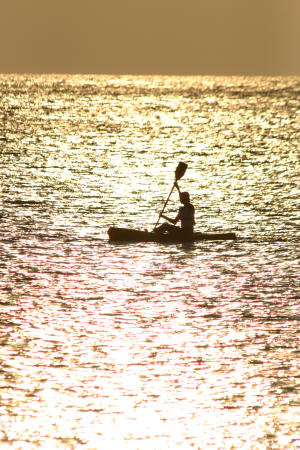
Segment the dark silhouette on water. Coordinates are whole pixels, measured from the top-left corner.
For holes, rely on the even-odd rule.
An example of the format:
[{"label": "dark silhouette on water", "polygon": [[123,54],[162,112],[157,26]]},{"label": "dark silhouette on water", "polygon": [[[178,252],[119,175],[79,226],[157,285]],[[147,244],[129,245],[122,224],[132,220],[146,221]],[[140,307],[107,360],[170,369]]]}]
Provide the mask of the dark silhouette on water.
[{"label": "dark silhouette on water", "polygon": [[[224,233],[220,232],[214,233],[210,233],[194,232],[195,218],[195,211],[194,207],[190,201],[190,197],[188,192],[181,192],[178,185],[178,180],[185,174],[187,167],[186,163],[180,162],[175,171],[175,180],[172,188],[162,210],[159,215],[158,219],[153,231],[140,230],[112,227],[108,229],[109,240],[123,242],[188,242],[208,240],[219,240],[236,239],[235,233]],[[180,200],[183,205],[174,219],[169,218],[163,214],[169,199],[175,187],[177,188],[179,194]],[[164,223],[158,227],[158,224],[161,217],[172,223]],[[180,220],[181,226],[175,226]]]},{"label": "dark silhouette on water", "polygon": [[110,227],[108,230],[108,234],[111,241],[122,242],[188,242],[214,240],[233,240],[237,239],[236,234],[232,232],[195,232],[190,236],[186,236],[181,232],[179,237],[174,234],[166,233],[161,234],[155,232],[138,230],[134,229],[130,229],[115,227]]},{"label": "dark silhouette on water", "polygon": [[[161,213],[160,216],[169,221],[164,223],[155,229],[155,233],[162,234],[167,233],[175,237],[192,237],[194,229],[195,221],[195,209],[190,200],[190,196],[188,192],[181,192],[177,182],[176,180],[174,184],[178,191],[180,200],[183,206],[179,208],[179,211],[174,220]],[[182,226],[175,226],[180,221]]]}]

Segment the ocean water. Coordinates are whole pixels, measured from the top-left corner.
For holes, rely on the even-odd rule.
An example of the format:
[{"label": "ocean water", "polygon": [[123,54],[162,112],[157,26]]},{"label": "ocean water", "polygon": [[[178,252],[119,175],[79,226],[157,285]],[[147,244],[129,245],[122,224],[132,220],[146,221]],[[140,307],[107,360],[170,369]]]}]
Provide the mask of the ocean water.
[{"label": "ocean water", "polygon": [[[299,251],[300,237],[299,192],[300,156],[299,150],[300,78],[214,77],[60,76],[0,75],[0,163],[1,193],[0,228],[0,447],[6,449],[190,449],[295,449],[300,447],[300,360],[299,337],[300,314]],[[174,182],[174,171],[180,160],[189,166],[179,186],[189,191],[196,210],[197,231],[235,231],[238,241],[199,242],[191,244],[109,243],[106,230],[112,225],[151,230]],[[167,206],[168,216],[175,216],[179,203],[175,191]]]}]

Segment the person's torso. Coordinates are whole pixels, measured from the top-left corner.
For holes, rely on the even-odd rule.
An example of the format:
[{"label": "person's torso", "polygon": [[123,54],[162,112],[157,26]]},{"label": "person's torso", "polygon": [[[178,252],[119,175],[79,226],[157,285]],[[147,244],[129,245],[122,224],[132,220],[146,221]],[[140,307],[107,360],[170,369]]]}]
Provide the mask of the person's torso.
[{"label": "person's torso", "polygon": [[193,229],[194,223],[195,225],[194,214],[194,207],[192,204],[188,204],[181,207],[180,207],[179,211],[179,215],[181,223],[181,227],[184,229],[188,228],[189,229]]}]

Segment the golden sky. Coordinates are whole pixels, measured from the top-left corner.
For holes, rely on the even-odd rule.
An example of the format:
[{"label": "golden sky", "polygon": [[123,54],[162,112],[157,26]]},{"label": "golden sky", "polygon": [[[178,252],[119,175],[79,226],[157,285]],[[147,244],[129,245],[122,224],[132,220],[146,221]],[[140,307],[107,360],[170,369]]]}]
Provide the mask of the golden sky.
[{"label": "golden sky", "polygon": [[300,0],[0,0],[0,38],[1,46],[0,73],[30,72],[35,73],[89,73],[108,74],[241,75],[300,75]]}]

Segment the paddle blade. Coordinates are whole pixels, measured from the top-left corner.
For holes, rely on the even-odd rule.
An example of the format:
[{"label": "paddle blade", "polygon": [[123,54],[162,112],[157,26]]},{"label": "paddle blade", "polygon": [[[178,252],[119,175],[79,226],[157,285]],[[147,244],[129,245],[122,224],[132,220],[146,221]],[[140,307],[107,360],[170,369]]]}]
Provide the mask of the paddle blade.
[{"label": "paddle blade", "polygon": [[176,181],[182,178],[184,175],[188,166],[187,165],[186,163],[180,162],[177,167],[175,171],[175,177]]}]

